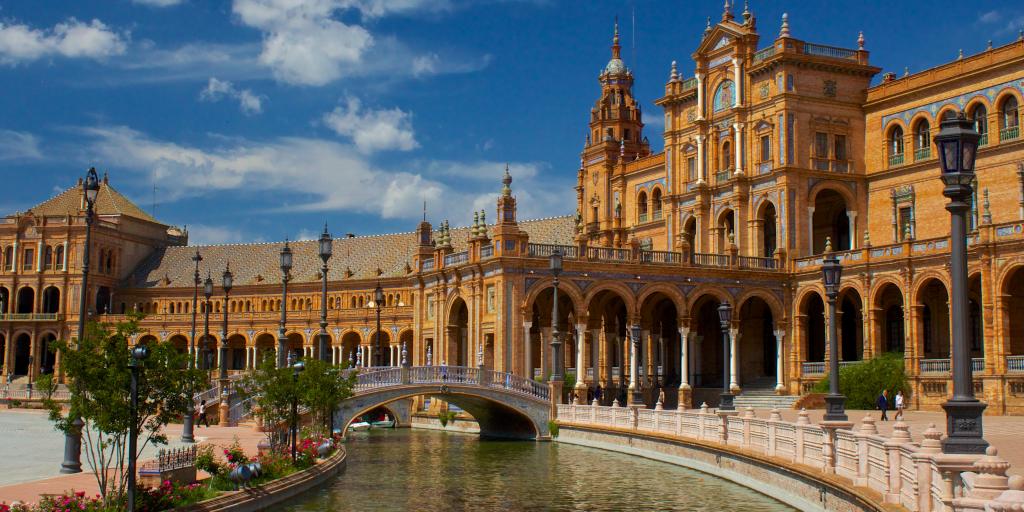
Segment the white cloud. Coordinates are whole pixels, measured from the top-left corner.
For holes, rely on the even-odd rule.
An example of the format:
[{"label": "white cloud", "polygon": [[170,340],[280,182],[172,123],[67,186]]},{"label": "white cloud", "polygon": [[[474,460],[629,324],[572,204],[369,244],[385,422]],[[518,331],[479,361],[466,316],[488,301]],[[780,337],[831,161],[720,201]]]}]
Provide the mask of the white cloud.
[{"label": "white cloud", "polygon": [[[350,145],[323,139],[287,137],[256,141],[239,138],[214,137],[215,147],[202,148],[156,139],[125,126],[80,128],[86,140],[79,158],[84,161],[104,161],[112,168],[134,172],[142,183],[173,181],[174,186],[163,187],[166,203],[189,197],[210,196],[230,193],[234,196],[256,195],[263,198],[268,191],[282,199],[280,204],[261,204],[257,211],[264,214],[280,211],[345,211],[375,215],[385,219],[418,219],[425,199],[432,219],[450,218],[455,224],[466,225],[471,221],[473,209],[485,209],[492,215],[505,164],[501,162],[479,161],[462,165],[458,174],[443,175],[422,170],[455,166],[453,161],[435,165],[425,162],[401,166],[412,171],[395,171],[375,166],[361,151]],[[547,168],[546,164],[513,162],[511,166],[521,218],[567,214],[574,210],[575,192],[570,185],[554,188],[538,170]],[[461,178],[471,170],[487,179],[467,180]],[[366,200],[371,193],[376,200]]]},{"label": "white cloud", "polygon": [[24,24],[6,24],[0,20],[0,64],[14,65],[19,63],[32,61],[49,56],[60,56],[70,58],[82,58],[101,59],[125,53],[128,35],[115,32],[97,18],[88,23],[70,17],[67,21],[57,24],[51,29],[36,29]]},{"label": "white cloud", "polygon": [[363,108],[359,99],[348,95],[345,106],[339,106],[324,115],[322,119],[323,123],[339,135],[350,137],[361,152],[368,153],[383,150],[395,150],[408,151],[419,147],[412,127],[411,114],[397,108],[377,110]]},{"label": "white cloud", "polygon": [[242,113],[246,115],[252,115],[262,113],[262,97],[253,93],[248,89],[237,89],[232,82],[210,77],[206,87],[200,91],[200,101],[217,102],[226,97],[237,100]]},{"label": "white cloud", "polygon": [[133,3],[154,7],[168,7],[177,5],[181,4],[184,0],[132,0]]},{"label": "white cloud", "polygon": [[0,130],[0,160],[32,160],[44,158],[39,147],[39,142],[36,136],[29,133],[7,130]]},{"label": "white cloud", "polygon": [[197,224],[187,226],[189,237],[189,243],[192,245],[204,245],[234,243],[253,242],[259,242],[263,240],[255,239],[250,235],[232,227]]}]

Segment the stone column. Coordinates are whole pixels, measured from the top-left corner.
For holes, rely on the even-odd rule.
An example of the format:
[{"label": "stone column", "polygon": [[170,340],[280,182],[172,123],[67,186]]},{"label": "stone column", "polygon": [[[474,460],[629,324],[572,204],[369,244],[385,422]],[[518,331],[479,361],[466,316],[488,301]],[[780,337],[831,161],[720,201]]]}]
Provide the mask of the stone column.
[{"label": "stone column", "polygon": [[577,391],[577,404],[585,403],[586,399],[586,392],[587,386],[585,381],[586,375],[585,344],[585,335],[586,323],[581,323],[576,325],[577,348],[576,359],[576,364],[577,372],[575,388]]},{"label": "stone column", "polygon": [[774,331],[776,342],[776,371],[777,375],[776,380],[777,382],[775,388],[776,394],[783,394],[784,390],[784,344],[785,330],[780,328]]},{"label": "stone column", "polygon": [[740,63],[738,57],[734,57],[731,59],[734,75],[734,107],[739,107],[742,105],[741,94],[741,72]]},{"label": "stone column", "polygon": [[734,123],[733,126],[735,137],[734,136],[735,148],[735,168],[734,175],[739,176],[744,174],[743,169],[742,154],[743,156],[743,131],[742,133],[743,123]]},{"label": "stone column", "polygon": [[705,96],[703,84],[703,74],[698,72],[694,74],[697,82],[697,120],[704,120],[704,96]]},{"label": "stone column", "polygon": [[850,249],[854,249],[857,248],[857,244],[858,236],[854,235],[857,233],[856,228],[856,220],[857,212],[855,211],[849,210],[847,211],[848,223],[848,227],[850,235]]},{"label": "stone column", "polygon": [[67,272],[69,268],[68,245],[68,241],[65,240],[63,243],[63,259],[62,266],[61,270]]},{"label": "stone column", "polygon": [[529,379],[533,379],[532,360],[532,342],[530,334],[530,330],[532,326],[532,321],[523,321],[523,328],[524,350],[524,369],[525,377]]},{"label": "stone column", "polygon": [[689,381],[690,370],[689,355],[689,328],[681,326],[677,329],[680,337],[680,384],[678,393],[677,410],[683,410],[692,407],[692,388]]},{"label": "stone column", "polygon": [[740,388],[738,382],[739,358],[738,341],[740,333],[738,328],[730,328],[730,388],[735,394]]},{"label": "stone column", "polygon": [[702,184],[706,183],[706,177],[705,154],[704,144],[705,136],[703,135],[696,135],[697,143],[697,151],[698,181],[697,179],[698,184]]},{"label": "stone column", "polygon": [[814,237],[813,214],[815,210],[814,206],[807,207],[808,213],[808,225],[807,229],[808,235],[808,244],[807,255],[813,255],[814,251]]},{"label": "stone column", "polygon": [[630,350],[629,352],[630,356],[630,376],[628,388],[631,393],[630,396],[632,396],[632,391],[636,389],[637,373],[638,369],[637,358],[638,356],[637,351],[639,343],[635,343],[629,340]]},{"label": "stone column", "polygon": [[368,367],[372,365],[373,349],[373,345],[366,345],[366,356],[364,359],[364,366]]}]

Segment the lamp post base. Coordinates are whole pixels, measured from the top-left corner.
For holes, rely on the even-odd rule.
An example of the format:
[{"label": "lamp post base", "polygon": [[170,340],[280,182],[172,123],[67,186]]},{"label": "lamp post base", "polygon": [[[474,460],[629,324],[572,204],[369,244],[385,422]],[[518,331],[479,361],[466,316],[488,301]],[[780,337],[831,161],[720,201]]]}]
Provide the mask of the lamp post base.
[{"label": "lamp post base", "polygon": [[72,430],[65,435],[65,447],[64,460],[61,465],[60,473],[67,474],[82,472],[81,465],[81,430],[85,422],[80,417],[73,420],[72,426]]},{"label": "lamp post base", "polygon": [[720,396],[719,410],[724,411],[735,411],[734,401],[734,397],[736,396],[729,392],[723,392]]},{"label": "lamp post base", "polygon": [[983,411],[988,405],[975,399],[961,400],[952,399],[941,405],[946,412],[947,422],[947,437],[942,440],[942,452],[948,454],[984,454],[989,444],[983,439],[982,420]]},{"label": "lamp post base", "polygon": [[642,390],[639,388],[630,388],[628,391],[627,405],[630,406],[645,407],[644,399]]},{"label": "lamp post base", "polygon": [[830,394],[825,396],[826,410],[823,420],[827,422],[848,422],[848,417],[845,411],[845,404],[846,396],[839,394]]},{"label": "lamp post base", "polygon": [[194,411],[193,407],[189,406],[183,418],[183,432],[180,440],[185,443],[195,443],[194,434]]}]

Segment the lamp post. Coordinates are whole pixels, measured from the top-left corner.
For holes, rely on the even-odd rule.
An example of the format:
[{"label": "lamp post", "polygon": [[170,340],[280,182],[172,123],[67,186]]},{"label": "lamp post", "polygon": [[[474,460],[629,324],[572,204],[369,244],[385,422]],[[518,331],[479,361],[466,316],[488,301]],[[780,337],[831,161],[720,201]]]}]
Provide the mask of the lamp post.
[{"label": "lamp post", "polygon": [[[100,187],[98,176],[95,168],[89,168],[83,183],[83,195],[86,203],[85,220],[85,241],[83,249],[81,290],[79,300],[78,337],[80,342],[85,337],[85,324],[87,313],[88,289],[88,279],[91,247],[91,227],[93,220],[94,207]],[[66,433],[65,440],[64,460],[60,468],[60,473],[76,473],[81,472],[81,427],[84,423],[76,413],[76,418],[72,422],[72,428]]]},{"label": "lamp post", "polygon": [[731,305],[727,302],[723,302],[718,309],[723,341],[723,351],[724,355],[723,366],[724,371],[723,384],[723,393],[721,394],[719,410],[726,411],[731,411],[735,410],[734,403],[734,396],[731,391],[730,382],[731,349],[730,344],[729,328],[731,324],[732,310]]},{"label": "lamp post", "polygon": [[218,358],[219,364],[219,375],[223,385],[228,378],[227,358],[228,340],[228,314],[229,296],[233,283],[233,276],[230,270],[230,264],[228,263],[225,270],[222,275],[222,285],[225,296],[223,308],[223,322],[222,337],[220,345],[220,350]]},{"label": "lamp post", "polygon": [[375,366],[383,366],[381,361],[383,354],[383,350],[381,334],[381,306],[385,298],[384,293],[379,281],[378,280],[374,293],[374,305],[376,313],[376,333],[375,337],[377,350],[374,355]]},{"label": "lamp post", "polygon": [[282,273],[282,300],[280,309],[281,315],[279,330],[278,345],[277,364],[278,368],[283,368],[287,366],[288,362],[289,341],[286,332],[287,308],[287,288],[293,261],[293,255],[287,240],[280,253],[280,266]]},{"label": "lamp post", "polygon": [[293,380],[294,388],[292,394],[291,435],[291,455],[292,461],[294,464],[296,457],[297,432],[298,414],[298,381],[300,372],[304,371],[304,363],[300,361],[292,363],[293,375]]},{"label": "lamp post", "polygon": [[641,384],[639,380],[639,359],[641,352],[640,348],[641,330],[639,325],[635,324],[629,327],[630,341],[630,377],[628,386],[629,394],[628,401],[629,405],[643,405],[643,398]]},{"label": "lamp post", "polygon": [[211,298],[213,291],[213,282],[208,270],[208,275],[204,282],[204,295],[205,299],[204,318],[204,333],[202,347],[202,352],[203,370],[212,370],[211,344],[209,326],[209,322],[211,310]]},{"label": "lamp post", "polygon": [[129,458],[128,463],[127,508],[128,512],[133,512],[135,508],[136,469],[137,457],[138,417],[138,380],[140,367],[149,355],[149,348],[144,345],[138,345],[132,351],[128,366],[131,372],[130,389],[130,427],[128,452]]},{"label": "lamp post", "polygon": [[974,397],[968,332],[969,324],[968,309],[966,219],[972,194],[972,181],[975,175],[975,158],[980,135],[961,111],[956,118],[942,121],[939,134],[933,138],[938,147],[941,166],[941,178],[945,186],[942,194],[951,200],[946,207],[951,216],[950,259],[953,392],[953,397],[942,405],[947,415],[947,436],[942,442],[943,453],[984,453],[989,443],[983,439],[983,412],[987,405]]},{"label": "lamp post", "polygon": [[848,418],[845,412],[845,397],[839,392],[838,344],[836,314],[836,306],[842,270],[838,257],[832,252],[831,241],[827,237],[826,242],[826,255],[822,264],[823,280],[829,307],[828,335],[829,349],[829,392],[825,399],[827,405],[824,420],[828,422],[847,422]]},{"label": "lamp post", "polygon": [[319,336],[319,354],[322,361],[330,363],[334,361],[329,353],[330,345],[327,332],[327,284],[328,262],[332,255],[333,241],[325,223],[324,230],[319,240],[319,254],[323,263],[321,271],[322,277],[321,311],[320,326],[321,330]]},{"label": "lamp post", "polygon": [[[552,273],[553,279],[552,283],[553,289],[552,315],[551,326],[551,341],[550,343],[552,352],[551,363],[551,374],[550,381],[561,383],[563,379],[561,357],[561,347],[560,334],[558,330],[558,300],[559,276],[563,269],[563,255],[559,249],[555,249],[551,254],[549,258],[549,267]],[[560,404],[561,397],[556,397]]]},{"label": "lamp post", "polygon": [[[194,293],[192,305],[191,336],[191,344],[189,354],[188,369],[195,369],[195,362],[197,355],[196,339],[197,319],[197,308],[199,288],[201,282],[199,271],[199,264],[203,259],[197,247],[196,254],[191,258],[195,262],[194,281]],[[186,413],[183,419],[183,432],[181,437],[181,441],[187,443],[194,443],[194,389],[190,388],[187,392],[189,394],[186,406]]]}]

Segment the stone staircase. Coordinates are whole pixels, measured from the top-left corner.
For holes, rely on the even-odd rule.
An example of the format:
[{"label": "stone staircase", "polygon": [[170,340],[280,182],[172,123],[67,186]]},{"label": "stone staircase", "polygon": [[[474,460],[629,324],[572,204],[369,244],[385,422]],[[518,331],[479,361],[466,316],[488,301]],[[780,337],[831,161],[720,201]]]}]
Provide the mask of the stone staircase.
[{"label": "stone staircase", "polygon": [[793,395],[777,395],[775,391],[775,385],[776,383],[774,378],[766,378],[747,383],[746,382],[741,393],[734,399],[734,404],[737,409],[744,409],[749,406],[755,409],[792,409],[795,403],[801,397]]}]

